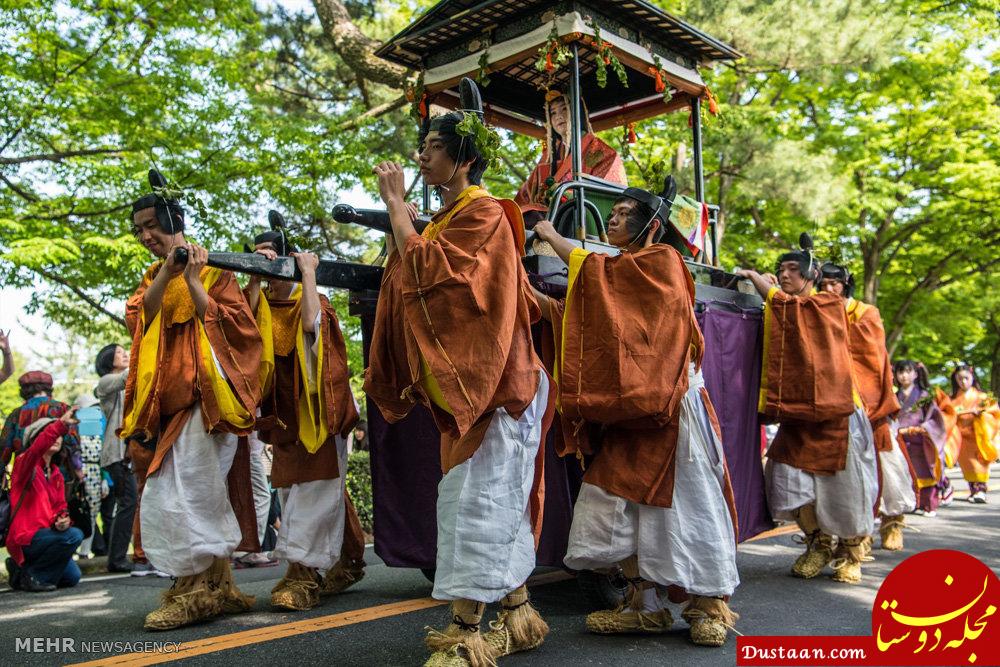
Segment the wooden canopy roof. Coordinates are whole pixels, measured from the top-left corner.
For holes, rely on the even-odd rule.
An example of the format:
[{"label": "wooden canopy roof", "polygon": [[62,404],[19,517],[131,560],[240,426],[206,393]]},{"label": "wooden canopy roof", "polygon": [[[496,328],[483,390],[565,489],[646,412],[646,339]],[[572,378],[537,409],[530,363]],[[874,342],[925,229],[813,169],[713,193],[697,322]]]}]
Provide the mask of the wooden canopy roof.
[{"label": "wooden canopy roof", "polygon": [[[543,132],[545,90],[552,88],[566,90],[571,76],[571,64],[565,64],[553,72],[539,71],[534,65],[554,28],[564,44],[575,44],[579,51],[581,92],[595,130],[601,130],[686,107],[706,90],[697,68],[712,62],[742,57],[736,50],[642,0],[443,0],[375,52],[380,57],[423,72],[425,89],[432,103],[453,108],[458,104],[457,85],[461,77],[487,74],[490,84],[480,86],[489,123],[539,138]],[[609,67],[606,86],[599,86],[596,75],[595,26],[626,69],[628,86],[623,86]],[[658,59],[673,96],[668,104],[656,90],[651,68]],[[485,72],[481,72],[481,61],[488,63]]]}]

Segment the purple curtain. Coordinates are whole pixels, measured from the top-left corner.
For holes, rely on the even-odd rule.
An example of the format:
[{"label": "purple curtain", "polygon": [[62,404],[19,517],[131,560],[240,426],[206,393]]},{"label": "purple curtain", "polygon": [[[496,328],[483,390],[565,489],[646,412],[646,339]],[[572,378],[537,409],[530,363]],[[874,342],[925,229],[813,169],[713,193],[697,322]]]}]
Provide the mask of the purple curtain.
[{"label": "purple curtain", "polygon": [[763,318],[760,309],[733,312],[729,307],[710,303],[700,304],[697,319],[705,338],[705,354],[702,367],[707,389],[720,421],[723,434],[723,444],[733,488],[739,525],[739,538],[742,542],[774,526],[766,504],[762,466],[760,430],[757,413],[757,398],[759,393]]}]

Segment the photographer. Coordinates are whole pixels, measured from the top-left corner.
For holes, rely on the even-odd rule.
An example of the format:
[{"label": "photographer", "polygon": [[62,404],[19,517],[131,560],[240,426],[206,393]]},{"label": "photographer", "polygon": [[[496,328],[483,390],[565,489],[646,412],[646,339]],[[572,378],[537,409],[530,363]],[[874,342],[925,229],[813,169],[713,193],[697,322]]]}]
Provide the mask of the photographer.
[{"label": "photographer", "polygon": [[64,453],[63,440],[72,424],[77,424],[74,407],[57,419],[43,418],[35,421],[25,429],[24,438],[26,448],[15,460],[11,485],[11,504],[15,509],[6,546],[11,556],[7,562],[12,588],[31,592],[51,591],[57,587],[73,587],[79,582],[81,571],[71,557],[84,538],[81,530],[72,526],[67,509],[64,479],[58,465]]}]

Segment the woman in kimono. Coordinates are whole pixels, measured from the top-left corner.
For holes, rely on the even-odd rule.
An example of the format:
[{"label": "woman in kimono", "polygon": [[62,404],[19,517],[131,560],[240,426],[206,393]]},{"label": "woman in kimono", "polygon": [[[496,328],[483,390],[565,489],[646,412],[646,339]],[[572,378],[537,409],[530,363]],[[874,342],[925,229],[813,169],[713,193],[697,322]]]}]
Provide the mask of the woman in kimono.
[{"label": "woman in kimono", "polygon": [[944,448],[947,433],[944,417],[934,399],[928,380],[927,370],[922,363],[911,360],[899,360],[892,367],[897,388],[896,395],[901,407],[898,416],[897,434],[900,441],[906,448],[911,463],[916,473],[919,493],[916,513],[935,517],[940,498],[938,488],[943,479],[947,479],[944,474]]},{"label": "woman in kimono", "polygon": [[998,457],[994,442],[1000,425],[1000,409],[994,399],[982,390],[972,366],[961,364],[951,374],[952,393],[950,402],[956,413],[956,425],[950,430],[946,447],[949,462],[957,461],[969,486],[968,502],[978,504],[986,504],[986,495],[991,463]]}]

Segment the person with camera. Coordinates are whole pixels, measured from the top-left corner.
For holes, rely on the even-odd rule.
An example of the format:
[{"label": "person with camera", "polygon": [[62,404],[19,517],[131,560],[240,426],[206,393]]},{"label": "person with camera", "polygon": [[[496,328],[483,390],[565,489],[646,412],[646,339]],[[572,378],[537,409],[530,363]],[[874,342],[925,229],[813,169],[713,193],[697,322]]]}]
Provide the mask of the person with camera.
[{"label": "person with camera", "polygon": [[15,460],[11,483],[11,521],[6,546],[10,554],[6,562],[12,588],[29,592],[48,592],[60,587],[73,587],[79,582],[82,573],[72,557],[83,538],[83,531],[71,525],[65,493],[65,481],[58,464],[64,454],[63,439],[69,432],[70,426],[78,423],[75,414],[76,408],[71,408],[58,419],[46,417],[36,420],[25,429],[24,438],[26,448]]}]

